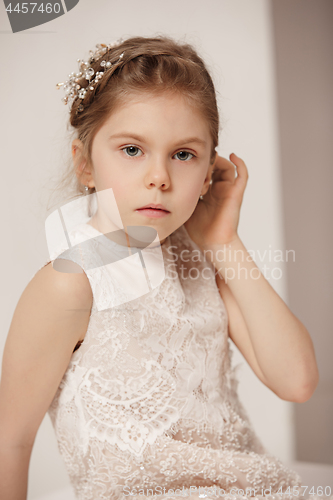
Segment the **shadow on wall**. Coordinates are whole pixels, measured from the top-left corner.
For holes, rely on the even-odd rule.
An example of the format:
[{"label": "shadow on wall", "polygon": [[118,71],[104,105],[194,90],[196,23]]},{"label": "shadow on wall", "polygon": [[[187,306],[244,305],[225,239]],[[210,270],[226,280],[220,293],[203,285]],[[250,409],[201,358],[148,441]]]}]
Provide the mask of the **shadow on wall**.
[{"label": "shadow on wall", "polygon": [[271,0],[275,43],[282,184],[286,248],[295,249],[297,265],[288,267],[288,286],[289,306],[296,316],[305,324],[313,339],[320,375],[320,381],[313,397],[306,403],[294,405],[294,420],[296,443],[296,460],[333,464],[333,365],[332,361],[333,347],[332,329],[333,319],[332,297],[333,263],[332,257],[333,239],[331,220],[333,212],[332,182],[333,132],[333,2],[329,0],[292,0]]}]

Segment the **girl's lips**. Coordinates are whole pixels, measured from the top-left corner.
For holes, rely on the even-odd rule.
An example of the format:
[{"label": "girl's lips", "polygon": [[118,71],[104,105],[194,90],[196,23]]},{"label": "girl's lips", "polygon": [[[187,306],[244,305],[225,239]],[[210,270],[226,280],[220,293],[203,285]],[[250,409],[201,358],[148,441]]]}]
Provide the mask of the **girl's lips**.
[{"label": "girl's lips", "polygon": [[165,216],[169,214],[171,212],[164,211],[166,210],[147,208],[143,208],[145,209],[136,209],[135,211],[147,217],[154,218],[160,218]]}]

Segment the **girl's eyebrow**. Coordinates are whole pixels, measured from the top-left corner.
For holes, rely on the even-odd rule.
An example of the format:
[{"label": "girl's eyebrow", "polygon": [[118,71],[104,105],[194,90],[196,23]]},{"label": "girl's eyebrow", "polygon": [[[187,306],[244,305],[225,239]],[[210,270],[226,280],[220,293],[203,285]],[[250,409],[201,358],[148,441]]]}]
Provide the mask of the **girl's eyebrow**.
[{"label": "girl's eyebrow", "polygon": [[[121,133],[111,135],[108,139],[125,138],[130,138],[141,142],[145,142],[144,138],[136,134],[128,132],[119,132]],[[177,143],[176,147],[186,143],[195,143],[199,144],[203,146],[206,146],[207,142],[202,139],[198,137],[191,137],[182,140]]]}]

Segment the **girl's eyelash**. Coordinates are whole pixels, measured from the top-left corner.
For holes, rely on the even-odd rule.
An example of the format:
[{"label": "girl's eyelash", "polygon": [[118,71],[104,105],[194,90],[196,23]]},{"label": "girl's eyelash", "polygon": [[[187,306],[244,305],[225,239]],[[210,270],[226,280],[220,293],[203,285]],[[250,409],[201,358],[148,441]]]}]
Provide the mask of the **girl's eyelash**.
[{"label": "girl's eyelash", "polygon": [[[141,151],[142,153],[142,150],[138,147],[133,145],[129,145],[122,148],[121,147],[121,151],[124,151],[132,147],[133,148],[135,148]],[[178,152],[173,155],[174,156],[181,152],[184,152],[189,154],[194,158],[196,158],[196,155],[195,155],[189,151],[185,150],[179,150]],[[133,155],[129,155],[125,154],[130,157],[134,157],[138,155],[131,156]],[[184,160],[187,161],[189,160]]]}]

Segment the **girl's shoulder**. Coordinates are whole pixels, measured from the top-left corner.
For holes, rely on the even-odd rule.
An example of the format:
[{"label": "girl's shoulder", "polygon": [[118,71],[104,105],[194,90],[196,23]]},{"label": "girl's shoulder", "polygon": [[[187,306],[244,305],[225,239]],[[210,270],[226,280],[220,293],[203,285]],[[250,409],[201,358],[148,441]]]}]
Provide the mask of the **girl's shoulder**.
[{"label": "girl's shoulder", "polygon": [[53,308],[55,312],[68,314],[68,311],[82,310],[92,304],[92,296],[91,289],[88,278],[81,268],[71,261],[64,261],[64,268],[60,271],[54,268],[51,261],[45,264],[33,277],[25,289],[25,294],[39,308],[43,310]]},{"label": "girl's shoulder", "polygon": [[[78,257],[78,244],[82,239],[85,233],[83,229],[79,227],[74,229],[69,233],[70,239],[67,236],[67,242],[59,242],[49,247],[49,260],[42,265],[32,277],[22,295],[25,299],[33,304],[35,309],[49,310],[52,317],[52,309],[54,309],[54,314],[59,316],[61,322],[61,314],[68,315],[68,311],[83,311],[90,310],[93,298],[90,283]],[[74,242],[72,245],[68,245],[68,241]]]},{"label": "girl's shoulder", "polygon": [[77,343],[85,334],[89,321],[91,301],[91,293],[89,283],[84,273],[58,273],[49,262],[37,271],[24,290],[15,309],[6,342],[3,358],[2,394],[3,404],[6,409],[6,417],[2,423],[7,435],[13,436],[17,445],[32,446],[38,428],[50,404],[68,364]]}]

